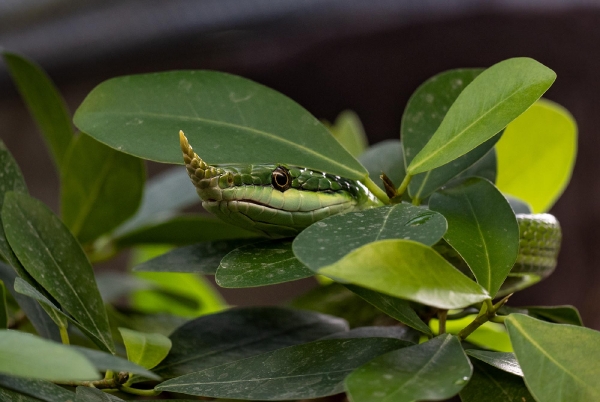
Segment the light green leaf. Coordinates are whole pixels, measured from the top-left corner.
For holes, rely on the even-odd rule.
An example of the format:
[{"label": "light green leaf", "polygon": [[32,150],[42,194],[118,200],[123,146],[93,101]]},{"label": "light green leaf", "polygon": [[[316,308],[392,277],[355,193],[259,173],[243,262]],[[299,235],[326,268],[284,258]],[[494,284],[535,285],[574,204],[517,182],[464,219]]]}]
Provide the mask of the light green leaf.
[{"label": "light green leaf", "polygon": [[172,344],[170,339],[163,335],[156,333],[145,333],[132,330],[125,328],[118,328],[126,348],[128,360],[150,370],[162,361],[168,354]]},{"label": "light green leaf", "polygon": [[469,266],[479,284],[483,287],[493,296],[497,293],[515,263],[519,250],[519,227],[515,215],[507,201],[494,185],[484,179],[476,178],[469,178],[461,185],[437,192],[431,198],[429,205],[431,209],[442,214],[448,220],[448,230],[443,237],[463,258]]},{"label": "light green leaf", "polygon": [[359,161],[367,168],[370,177],[381,189],[386,190],[380,177],[384,172],[390,180],[394,183],[396,187],[402,182],[406,174],[404,163],[404,157],[402,143],[398,140],[385,140],[370,147],[359,157]]},{"label": "light green leaf", "polygon": [[324,340],[288,347],[179,377],[159,384],[156,389],[166,391],[209,397],[254,400],[290,400],[318,398],[343,392],[344,378],[357,367],[384,353],[410,345],[408,342],[390,338],[358,338],[356,339],[338,339]]},{"label": "light green leaf", "polygon": [[[486,322],[469,335],[467,342],[490,350],[502,352],[513,352],[509,337],[504,325],[498,323]],[[476,313],[459,319],[448,320],[446,323],[446,329],[447,333],[457,334],[468,325],[476,318]],[[433,330],[434,334],[438,334],[439,326],[439,321],[434,318],[429,321],[430,328]]]},{"label": "light green leaf", "polygon": [[288,240],[270,240],[240,247],[227,254],[221,261],[215,276],[216,284],[226,288],[242,288],[263,286],[297,280],[313,276],[313,272],[296,258],[292,250],[292,242]]},{"label": "light green leaf", "polygon": [[358,286],[352,285],[346,285],[346,287],[359,296],[393,318],[427,335],[433,335],[430,329],[419,317],[410,305],[408,301],[387,295]]},{"label": "light green leaf", "polygon": [[357,114],[350,110],[345,110],[338,115],[333,125],[328,127],[335,138],[352,156],[358,157],[368,148],[368,141],[362,124]]},{"label": "light green leaf", "polygon": [[30,111],[50,149],[58,168],[62,167],[68,148],[73,136],[73,129],[71,123],[71,118],[64,101],[56,88],[50,79],[40,67],[31,61],[15,53],[3,52],[4,60],[21,95]]},{"label": "light green leaf", "polygon": [[600,333],[590,329],[571,325],[547,323],[521,314],[511,314],[505,321],[515,353],[524,374],[525,383],[536,400],[548,402],[560,401],[579,402],[600,400],[600,384],[597,379],[600,374]]},{"label": "light green leaf", "polygon": [[64,167],[61,177],[61,209],[64,222],[74,235],[83,243],[91,241],[110,231],[134,214],[140,204],[145,177],[145,168],[142,160],[114,150],[98,142],[85,134],[81,134],[74,139],[69,153],[64,160]]},{"label": "light green leaf", "polygon": [[497,369],[476,360],[471,360],[474,367],[473,374],[468,384],[460,391],[460,398],[462,402],[479,402],[483,401],[490,402],[535,402],[527,388],[522,378]]},{"label": "light green leaf", "polygon": [[320,269],[318,273],[345,281],[393,296],[444,309],[462,308],[490,298],[485,290],[460,272],[432,249],[420,243],[408,240],[382,240],[362,246],[335,263]]},{"label": "light green leaf", "polygon": [[530,58],[512,58],[498,63],[487,69],[479,75],[464,89],[450,108],[442,122],[430,140],[414,158],[407,167],[407,172],[413,175],[439,167],[463,155],[497,134],[509,123],[530,107],[554,82],[556,74],[550,69]]},{"label": "light green leaf", "polygon": [[517,360],[514,353],[506,352],[496,352],[484,350],[470,349],[466,350],[466,354],[477,359],[497,368],[506,372],[522,377],[523,373]]},{"label": "light green leaf", "polygon": [[133,373],[154,380],[160,380],[159,376],[139,365],[118,356],[97,350],[76,346],[71,346],[71,348],[76,350],[79,353],[87,358],[98,370],[103,371],[111,370],[115,372],[119,372],[123,371]]},{"label": "light green leaf", "polygon": [[245,164],[284,163],[313,169],[352,179],[366,178],[367,172],[333,137],[325,127],[305,109],[278,92],[241,77],[218,72],[201,71],[175,71],[113,78],[97,86],[86,98],[75,113],[74,122],[79,129],[105,144],[136,156],[157,161],[182,164],[183,160],[178,141],[178,130],[183,130],[191,143],[208,164],[240,163]]},{"label": "light green leaf", "polygon": [[462,348],[458,339],[450,334],[446,334],[421,344],[405,348],[387,353],[372,360],[356,370],[346,378],[346,388],[351,402],[376,402],[381,401],[410,402],[418,400],[443,400],[454,396],[463,388],[470,378],[472,373],[472,367]]},{"label": "light green leaf", "polygon": [[112,352],[114,347],[103,302],[95,282],[92,268],[82,248],[64,225],[44,204],[24,194],[9,192],[6,196],[2,211],[2,217],[5,233],[13,250],[29,274],[49,292],[68,313],[99,340],[98,346]]},{"label": "light green leaf", "polygon": [[30,334],[11,330],[0,330],[0,373],[17,376],[55,381],[95,380],[100,378],[99,374],[91,363],[86,358],[70,347],[42,339]]},{"label": "light green leaf", "polygon": [[534,214],[548,211],[560,196],[570,180],[577,153],[577,129],[576,122],[568,111],[556,103],[541,99],[524,113],[508,125],[502,138],[497,144],[498,162],[498,173],[497,186],[501,191],[526,201],[533,208]]},{"label": "light green leaf", "polygon": [[409,239],[431,246],[440,240],[447,228],[447,224],[442,215],[424,208],[402,203],[394,205],[337,215],[325,219],[315,223],[300,233],[293,241],[293,247],[294,253],[299,260],[315,272],[327,265],[333,264],[352,251],[364,245],[378,240],[391,239]]},{"label": "light green leaf", "polygon": [[0,374],[0,387],[9,389],[37,398],[36,401],[42,400],[48,402],[58,402],[73,401],[75,394],[63,388],[48,381],[36,379],[9,376]]}]

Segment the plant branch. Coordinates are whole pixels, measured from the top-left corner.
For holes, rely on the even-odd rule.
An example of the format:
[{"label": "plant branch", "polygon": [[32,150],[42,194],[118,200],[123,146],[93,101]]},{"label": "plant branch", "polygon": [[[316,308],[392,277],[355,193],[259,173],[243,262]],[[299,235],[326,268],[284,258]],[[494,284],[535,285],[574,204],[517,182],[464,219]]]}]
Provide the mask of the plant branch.
[{"label": "plant branch", "polygon": [[464,340],[479,327],[490,320],[494,320],[499,317],[496,316],[497,311],[505,304],[512,295],[512,293],[502,299],[494,305],[490,299],[485,300],[477,317],[466,327],[461,330],[457,335],[460,340]]},{"label": "plant branch", "polygon": [[448,310],[440,310],[438,311],[439,329],[439,333],[440,335],[446,333],[446,322]]},{"label": "plant branch", "polygon": [[364,181],[365,186],[381,201],[386,205],[390,204],[390,200],[386,193],[370,178],[368,176]]},{"label": "plant branch", "polygon": [[401,197],[403,195],[407,188],[413,176],[407,173],[402,182],[398,188],[396,192],[397,193],[397,197]]}]

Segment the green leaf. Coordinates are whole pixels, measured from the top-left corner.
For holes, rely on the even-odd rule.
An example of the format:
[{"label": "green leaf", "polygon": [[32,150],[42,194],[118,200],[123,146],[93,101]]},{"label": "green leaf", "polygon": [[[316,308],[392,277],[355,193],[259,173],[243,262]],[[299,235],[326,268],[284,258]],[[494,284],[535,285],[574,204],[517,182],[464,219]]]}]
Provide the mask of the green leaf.
[{"label": "green leaf", "polygon": [[70,346],[79,353],[87,358],[98,370],[103,371],[111,370],[115,372],[119,372],[123,371],[133,373],[154,380],[160,380],[159,376],[139,365],[118,356],[109,353],[77,346]]},{"label": "green leaf", "polygon": [[524,378],[528,388],[536,399],[550,402],[557,401],[567,401],[571,402],[600,400],[600,384],[597,380],[600,373],[600,368],[597,364],[600,360],[600,333],[587,328],[562,324],[551,324],[520,314],[511,314],[505,321],[516,356],[524,373]]},{"label": "green leaf", "polygon": [[318,273],[335,278],[337,278],[393,296],[444,309],[462,308],[489,298],[487,291],[461,273],[432,249],[420,243],[408,240],[382,240],[362,246],[335,263],[320,269]]},{"label": "green leaf", "polygon": [[172,344],[170,339],[163,335],[156,333],[146,333],[135,331],[125,328],[118,328],[126,348],[128,360],[150,370],[162,361],[168,354]]},{"label": "green leaf", "polygon": [[114,233],[117,237],[141,227],[160,222],[173,217],[178,211],[196,204],[200,204],[201,200],[195,190],[195,186],[190,186],[190,179],[185,169],[179,166],[176,166],[154,176],[147,181],[140,206],[135,215],[128,220],[116,229]]},{"label": "green leaf", "polygon": [[387,206],[333,216],[320,221],[312,225],[300,233],[293,241],[293,250],[297,258],[312,270],[317,271],[323,267],[334,263],[352,251],[364,245],[375,241],[387,239],[409,239],[431,246],[440,240],[447,228],[447,224],[442,215],[426,209],[403,203],[391,206]]},{"label": "green leaf", "polygon": [[354,157],[358,157],[368,148],[368,141],[362,124],[357,114],[350,110],[345,110],[338,115],[333,125],[329,127],[329,129],[337,141]]},{"label": "green leaf", "polygon": [[[75,323],[78,323],[63,312],[51,301],[36,289],[21,278],[17,277],[14,283],[14,291],[22,295],[27,296],[39,302],[53,322],[60,328],[66,329],[68,326],[68,320]],[[85,328],[83,328],[84,332],[89,335],[94,339],[94,335],[89,333]]]},{"label": "green leaf", "polygon": [[100,378],[98,373],[92,364],[83,356],[72,348],[22,332],[9,330],[0,330],[0,373],[37,379],[57,381],[95,380]]},{"label": "green leaf", "polygon": [[322,338],[320,340],[333,339],[345,339],[368,338],[373,338],[377,337],[382,338],[389,338],[400,339],[414,344],[418,343],[420,333],[408,327],[396,325],[398,326],[368,326],[356,328],[349,331],[345,331],[332,334]]},{"label": "green leaf", "polygon": [[[467,338],[467,342],[491,350],[503,352],[513,352],[508,334],[503,324],[487,322],[478,328]],[[446,330],[448,333],[457,334],[468,325],[476,318],[476,313],[459,319],[447,320],[446,325]],[[439,327],[439,321],[434,318],[429,321],[430,328],[437,334]]]},{"label": "green leaf", "polygon": [[515,214],[531,214],[532,210],[531,206],[524,201],[506,194],[505,196],[509,203]]},{"label": "green leaf", "polygon": [[343,339],[323,340],[289,347],[266,353],[179,377],[159,384],[155,389],[208,397],[255,400],[289,400],[318,398],[343,392],[343,380],[352,371],[361,365],[384,353],[410,345],[408,342],[387,338],[359,338],[357,339]]},{"label": "green leaf", "polygon": [[135,213],[141,201],[145,174],[145,168],[142,160],[114,150],[98,142],[85,134],[80,134],[74,141],[70,151],[64,162],[64,167],[61,177],[61,209],[64,222],[74,235],[83,243],[91,241],[112,230]]},{"label": "green leaf", "polygon": [[222,259],[230,252],[242,246],[255,243],[258,239],[250,239],[242,240],[227,240],[204,242],[175,249],[145,262],[134,267],[132,271],[149,272],[188,272],[209,275],[214,275]]},{"label": "green leaf", "polygon": [[454,336],[447,334],[431,340],[425,343],[390,352],[376,358],[359,368],[346,378],[346,387],[350,400],[354,402],[360,402],[364,401],[373,402],[381,401],[408,402],[419,400],[441,400],[449,398],[458,393],[468,381],[472,373],[472,367],[462,348],[458,339]]},{"label": "green leaf", "polygon": [[18,276],[13,268],[5,264],[0,262],[0,279],[4,282],[6,287],[25,314],[39,335],[44,338],[53,340],[61,343],[61,339],[59,331],[53,320],[49,316],[41,305],[36,301],[15,291],[14,286],[15,281]]},{"label": "green leaf", "polygon": [[312,276],[315,274],[296,258],[292,250],[292,242],[288,240],[270,240],[240,247],[232,251],[222,259],[215,276],[216,284],[226,288],[240,288],[264,286],[297,280]]},{"label": "green leaf", "polygon": [[33,398],[23,394],[18,393],[9,389],[5,389],[0,387],[0,399],[5,401],[16,402],[39,402],[39,399]]},{"label": "green leaf", "polygon": [[469,349],[466,350],[466,354],[477,359],[497,368],[506,372],[522,377],[523,373],[514,353],[504,352],[496,352],[483,350]]},{"label": "green leaf", "polygon": [[1,279],[0,281],[0,330],[3,329],[7,329],[8,327],[8,314],[6,296],[6,288],[3,281]]},{"label": "green leaf", "polygon": [[493,296],[495,295],[513,267],[519,251],[519,226],[512,210],[507,201],[494,185],[484,179],[476,178],[469,178],[461,185],[435,193],[430,199],[429,208],[442,214],[448,220],[448,230],[443,237],[462,257],[469,266],[478,282],[482,286]]},{"label": "green leaf", "polygon": [[19,55],[8,52],[3,52],[3,58],[21,95],[44,137],[50,149],[58,167],[62,166],[70,143],[73,136],[73,130],[70,115],[63,99],[50,79],[40,67],[31,61]]},{"label": "green leaf", "polygon": [[95,388],[81,386],[76,387],[76,397],[75,402],[118,402],[123,400],[113,395],[107,393]]},{"label": "green leaf", "polygon": [[577,128],[575,120],[567,110],[555,103],[544,99],[541,99],[508,125],[502,138],[497,144],[498,162],[498,175],[497,186],[503,192],[519,198],[531,205],[535,213],[546,212],[551,208],[563,192],[570,180],[577,153]]},{"label": "green leaf", "polygon": [[75,394],[63,388],[48,381],[36,379],[9,376],[0,374],[0,387],[9,389],[37,398],[36,401],[40,400],[48,402],[58,402],[73,401]]},{"label": "green leaf", "polygon": [[390,296],[361,287],[352,285],[346,285],[346,287],[359,296],[393,318],[427,335],[433,335],[430,329],[419,317],[407,301],[405,300]]},{"label": "green leaf", "polygon": [[546,306],[526,307],[522,307],[527,310],[529,315],[533,316],[536,318],[546,321],[550,321],[555,323],[568,324],[580,326],[584,326],[580,315],[577,309],[572,306],[566,305],[564,306]]},{"label": "green leaf", "polygon": [[368,148],[358,159],[368,171],[370,177],[381,189],[386,190],[380,177],[384,172],[388,177],[397,187],[402,181],[406,174],[404,163],[404,157],[402,143],[398,140],[384,140]]},{"label": "green leaf", "polygon": [[223,73],[208,71],[172,71],[168,72],[119,77],[103,82],[90,93],[75,113],[74,123],[82,131],[110,146],[142,158],[163,162],[183,164],[183,160],[178,141],[178,130],[183,130],[202,158],[211,165],[235,163],[248,164],[282,163],[304,167],[356,180],[366,178],[367,172],[333,137],[323,125],[305,109],[280,93],[244,78]]},{"label": "green leaf", "polygon": [[256,307],[235,309],[216,314],[201,317],[187,323],[175,331],[170,337],[173,345],[168,356],[154,371],[165,378],[171,378],[263,353],[284,347],[309,342],[337,332],[348,330],[346,322],[338,318],[321,314],[273,307]]},{"label": "green leaf", "polygon": [[460,397],[462,402],[479,402],[483,401],[490,402],[535,402],[527,388],[522,378],[497,369],[472,359],[472,363],[474,367],[473,374],[469,382],[460,392]]},{"label": "green leaf", "polygon": [[207,241],[247,238],[257,238],[257,234],[226,223],[219,219],[203,215],[185,215],[175,217],[164,222],[142,227],[133,231],[116,238],[115,242],[117,246],[123,248],[141,244],[158,244],[187,245]]},{"label": "green leaf", "polygon": [[[495,147],[490,150],[480,159],[467,169],[458,175],[446,185],[451,186],[455,184],[458,184],[468,177],[480,177],[486,179],[492,183],[496,183],[497,169],[497,161],[496,150]],[[496,137],[492,137],[493,140]]]},{"label": "green leaf", "polygon": [[463,90],[449,109],[441,124],[428,142],[408,165],[407,172],[413,175],[430,170],[445,164],[465,154],[498,133],[509,123],[530,107],[554,82],[556,74],[550,69],[530,58],[512,58],[498,63],[482,72]]},{"label": "green leaf", "polygon": [[100,341],[98,346],[114,352],[114,347],[104,306],[94,279],[93,270],[82,248],[61,221],[42,203],[26,195],[10,192],[6,196],[2,211],[2,217],[5,231],[10,244],[23,266],[60,304],[67,312]]}]

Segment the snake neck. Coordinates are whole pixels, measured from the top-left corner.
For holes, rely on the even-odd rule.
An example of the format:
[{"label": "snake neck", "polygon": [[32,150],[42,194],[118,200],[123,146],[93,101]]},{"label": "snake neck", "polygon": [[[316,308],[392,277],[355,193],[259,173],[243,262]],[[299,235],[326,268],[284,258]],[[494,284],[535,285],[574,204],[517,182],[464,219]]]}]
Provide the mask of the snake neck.
[{"label": "snake neck", "polygon": [[292,237],[311,224],[332,215],[350,211],[359,210],[383,205],[362,183],[306,168],[277,164],[231,165],[212,166],[203,161],[194,151],[184,134],[180,131],[180,143],[187,172],[206,210],[229,223],[255,231],[269,237]]}]

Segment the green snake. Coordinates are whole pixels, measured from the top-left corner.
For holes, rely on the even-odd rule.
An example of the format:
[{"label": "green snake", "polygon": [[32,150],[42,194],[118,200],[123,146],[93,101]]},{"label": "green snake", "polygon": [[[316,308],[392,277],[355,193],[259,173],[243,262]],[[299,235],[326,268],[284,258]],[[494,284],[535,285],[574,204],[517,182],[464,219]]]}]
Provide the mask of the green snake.
[{"label": "green snake", "polygon": [[[206,210],[227,222],[272,238],[292,237],[308,226],[331,215],[381,206],[385,205],[360,182],[305,168],[278,164],[226,165],[212,166],[203,161],[193,150],[184,134],[180,131],[180,143],[187,172]],[[550,275],[555,268],[561,240],[561,230],[557,220],[551,214],[516,214],[520,232],[520,246],[517,260],[503,288],[505,292],[517,290]],[[433,247],[467,275],[471,273],[461,257],[448,245],[442,241]]]}]

